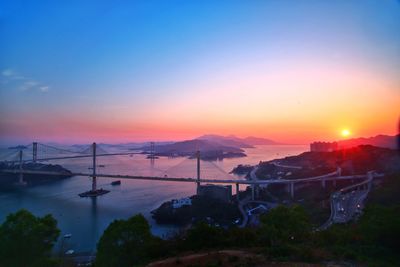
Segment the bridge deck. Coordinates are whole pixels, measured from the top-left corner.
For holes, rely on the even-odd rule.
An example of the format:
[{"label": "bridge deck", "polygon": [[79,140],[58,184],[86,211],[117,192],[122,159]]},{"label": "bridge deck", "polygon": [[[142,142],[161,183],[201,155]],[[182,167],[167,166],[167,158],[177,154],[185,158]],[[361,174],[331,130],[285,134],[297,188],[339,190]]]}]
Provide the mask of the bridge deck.
[{"label": "bridge deck", "polygon": [[361,179],[365,179],[367,175],[338,176],[335,176],[337,172],[333,172],[325,175],[307,178],[289,180],[285,179],[267,180],[236,180],[230,179],[226,180],[218,179],[202,179],[198,180],[195,178],[188,177],[188,178],[165,177],[149,176],[125,175],[111,174],[98,174],[94,175],[91,173],[78,173],[61,172],[41,171],[29,170],[9,169],[5,169],[0,171],[0,172],[7,173],[20,174],[18,173],[27,174],[36,174],[62,176],[79,176],[105,178],[131,179],[136,180],[143,180],[179,182],[197,182],[206,183],[229,184],[245,184],[249,185],[274,184],[283,184],[305,182],[310,182],[324,180],[328,181],[331,180]]}]

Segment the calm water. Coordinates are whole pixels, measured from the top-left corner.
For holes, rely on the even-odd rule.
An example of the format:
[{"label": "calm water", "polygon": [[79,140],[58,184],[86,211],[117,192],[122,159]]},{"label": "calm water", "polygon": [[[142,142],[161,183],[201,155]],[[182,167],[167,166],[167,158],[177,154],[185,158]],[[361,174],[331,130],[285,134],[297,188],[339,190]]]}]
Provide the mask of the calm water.
[{"label": "calm water", "polygon": [[[91,252],[95,250],[96,243],[107,226],[115,219],[124,219],[141,212],[151,223],[153,233],[160,236],[170,233],[176,229],[172,226],[159,226],[151,218],[150,212],[164,202],[176,198],[193,195],[195,191],[195,185],[191,183],[122,180],[121,186],[110,186],[112,179],[98,178],[98,186],[112,191],[96,199],[80,198],[78,194],[91,188],[91,180],[87,177],[72,177],[72,178],[43,185],[27,188],[23,188],[10,192],[0,192],[0,224],[8,214],[24,208],[37,215],[44,215],[50,213],[56,218],[63,235],[70,232],[73,237],[64,244],[64,248],[71,248],[77,251]],[[98,173],[108,173],[138,175],[157,175],[173,177],[196,177],[196,161],[182,158],[158,158],[153,164],[142,155],[130,156],[98,157],[98,164],[105,166],[98,169]],[[231,159],[213,162],[201,162],[201,177],[208,178],[232,179],[227,173],[238,164],[256,164],[261,160],[267,160],[301,153],[309,148],[304,145],[284,145],[280,146],[259,146],[245,151],[248,157]],[[72,160],[61,160],[51,163],[60,164],[72,171],[82,171],[89,172],[88,168],[91,164],[90,159],[76,159]],[[236,179],[242,179],[242,177],[232,176]]]}]

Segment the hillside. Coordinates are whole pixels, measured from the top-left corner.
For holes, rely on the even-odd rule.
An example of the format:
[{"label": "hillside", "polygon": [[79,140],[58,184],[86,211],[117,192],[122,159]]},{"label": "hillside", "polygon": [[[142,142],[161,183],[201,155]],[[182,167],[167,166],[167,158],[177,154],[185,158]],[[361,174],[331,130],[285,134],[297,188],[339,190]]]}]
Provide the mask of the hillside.
[{"label": "hillside", "polygon": [[204,140],[213,142],[221,144],[221,145],[232,146],[240,148],[252,148],[253,146],[240,140],[239,138],[228,136],[210,135],[204,135],[197,138],[195,139],[200,140]]},{"label": "hillside", "polygon": [[280,159],[274,160],[274,162],[278,162],[283,165],[301,166],[303,170],[313,170],[322,169],[325,171],[335,170],[337,165],[342,167],[342,173],[355,174],[365,173],[370,170],[374,170],[378,172],[384,172],[386,173],[400,170],[400,158],[397,150],[392,149],[377,147],[369,145],[360,145],[360,146],[349,148],[344,150],[329,152],[305,152],[299,155],[287,157]]},{"label": "hillside", "polygon": [[371,145],[373,146],[386,148],[395,149],[397,148],[397,140],[399,137],[399,135],[392,136],[386,135],[377,135],[377,136],[366,138],[363,137],[344,140],[338,141],[338,144],[340,148],[346,148],[355,147],[361,145]]}]

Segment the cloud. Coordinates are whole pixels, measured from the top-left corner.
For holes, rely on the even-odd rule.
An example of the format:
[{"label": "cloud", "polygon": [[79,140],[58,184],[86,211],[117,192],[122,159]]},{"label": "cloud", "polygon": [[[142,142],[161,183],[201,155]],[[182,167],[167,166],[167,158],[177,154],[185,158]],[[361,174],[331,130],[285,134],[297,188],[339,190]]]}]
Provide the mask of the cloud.
[{"label": "cloud", "polygon": [[22,91],[26,91],[32,89],[38,85],[39,84],[35,81],[31,80],[29,81],[27,81],[23,83],[20,87],[20,88]]},{"label": "cloud", "polygon": [[50,87],[48,86],[40,86],[39,89],[39,91],[43,93],[47,93],[49,91]]},{"label": "cloud", "polygon": [[11,84],[11,86],[13,86],[17,88],[21,91],[33,91],[31,90],[37,91],[43,93],[47,93],[51,87],[47,85],[28,78],[18,73],[11,69],[4,69],[1,73],[0,77],[1,79],[1,84]]},{"label": "cloud", "polygon": [[20,75],[13,70],[11,69],[6,69],[2,71],[1,74],[4,78],[14,80],[25,80],[26,78],[24,76]]},{"label": "cloud", "polygon": [[10,69],[6,69],[2,71],[2,75],[6,77],[11,77],[15,75],[14,71]]}]

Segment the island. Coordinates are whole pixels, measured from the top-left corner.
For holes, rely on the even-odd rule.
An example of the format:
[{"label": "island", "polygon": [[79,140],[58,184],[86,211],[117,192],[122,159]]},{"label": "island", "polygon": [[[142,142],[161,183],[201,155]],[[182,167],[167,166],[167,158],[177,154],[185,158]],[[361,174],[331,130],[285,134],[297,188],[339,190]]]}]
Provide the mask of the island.
[{"label": "island", "polygon": [[234,167],[230,173],[238,175],[246,175],[255,168],[254,167],[254,166],[249,165],[245,164],[239,164],[238,166]]},{"label": "island", "polygon": [[223,201],[219,199],[206,197],[206,196],[195,195],[190,197],[165,202],[158,208],[152,211],[152,216],[158,224],[171,224],[179,226],[186,226],[200,222],[204,222],[210,225],[219,226],[228,226],[234,224],[240,220],[241,215],[236,203],[232,201]]},{"label": "island", "polygon": [[[27,186],[30,186],[40,184],[47,182],[57,181],[59,180],[68,178],[72,176],[72,172],[66,169],[60,165],[49,164],[37,163],[24,163],[21,167],[25,170],[39,171],[54,172],[60,173],[60,175],[46,174],[24,174],[23,179]],[[19,175],[17,171],[19,170],[19,165],[17,164],[6,162],[0,162],[0,189],[8,189],[14,187],[18,180]],[[1,171],[4,170],[15,170],[17,173],[6,173]]]},{"label": "island", "polygon": [[152,146],[145,146],[140,148],[143,152],[151,157],[157,157],[161,156],[172,157],[183,157],[196,158],[196,152],[200,150],[200,156],[202,160],[221,160],[227,158],[246,157],[244,150],[238,147],[225,145],[212,141],[208,140],[192,139],[194,140],[189,140],[177,142],[170,144],[166,144],[158,145],[153,148]]}]

